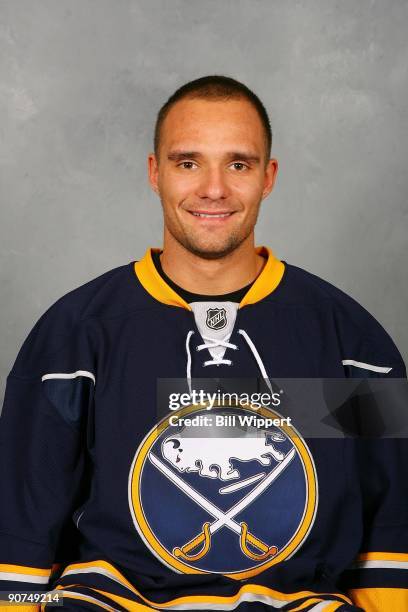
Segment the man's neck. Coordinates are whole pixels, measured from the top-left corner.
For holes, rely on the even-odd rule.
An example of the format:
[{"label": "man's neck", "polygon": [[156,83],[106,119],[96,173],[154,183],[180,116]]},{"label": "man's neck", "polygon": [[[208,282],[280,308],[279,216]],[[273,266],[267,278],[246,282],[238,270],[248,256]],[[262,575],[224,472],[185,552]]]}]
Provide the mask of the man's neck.
[{"label": "man's neck", "polygon": [[245,241],[231,253],[219,259],[205,259],[190,252],[174,240],[165,240],[162,254],[160,259],[163,270],[175,283],[190,292],[211,295],[233,292],[252,282],[260,273],[265,263],[265,259],[256,253],[253,238]]}]

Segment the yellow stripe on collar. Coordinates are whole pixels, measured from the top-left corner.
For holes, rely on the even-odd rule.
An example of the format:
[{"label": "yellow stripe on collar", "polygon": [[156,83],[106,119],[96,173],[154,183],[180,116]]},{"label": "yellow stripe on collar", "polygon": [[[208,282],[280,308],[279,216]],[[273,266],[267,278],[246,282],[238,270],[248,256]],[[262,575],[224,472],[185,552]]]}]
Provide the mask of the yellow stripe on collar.
[{"label": "yellow stripe on collar", "polygon": [[192,310],[189,304],[184,300],[166,283],[157,270],[152,258],[152,252],[161,252],[160,248],[149,248],[142,259],[134,264],[135,273],[141,284],[152,297],[161,302],[168,305],[182,307],[188,310]]},{"label": "yellow stripe on collar", "polygon": [[261,246],[256,248],[256,253],[266,258],[266,262],[262,270],[240,303],[239,308],[258,302],[274,291],[278,286],[282,279],[285,268],[284,264],[276,258],[272,251],[267,247]]},{"label": "yellow stripe on collar", "polygon": [[[191,311],[190,305],[168,285],[158,272],[152,258],[152,252],[160,252],[160,248],[149,248],[143,257],[140,261],[135,262],[134,267],[135,273],[138,279],[147,292],[153,297],[160,302],[168,305],[181,307]],[[239,308],[259,301],[275,290],[279,284],[283,276],[285,266],[281,261],[277,259],[269,248],[262,246],[256,248],[257,254],[265,257],[266,262],[262,270],[247,293],[239,304]]]}]

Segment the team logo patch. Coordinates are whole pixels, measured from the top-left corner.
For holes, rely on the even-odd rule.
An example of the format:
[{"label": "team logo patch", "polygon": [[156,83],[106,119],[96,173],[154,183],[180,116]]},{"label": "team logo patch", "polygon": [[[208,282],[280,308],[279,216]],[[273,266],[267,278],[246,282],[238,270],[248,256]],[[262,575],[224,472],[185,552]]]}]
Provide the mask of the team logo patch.
[{"label": "team logo patch", "polygon": [[[151,552],[168,567],[179,573],[219,573],[239,579],[253,576],[292,555],[304,542],[312,527],[317,507],[317,483],[315,467],[309,450],[298,432],[291,426],[261,428],[242,424],[242,416],[275,419],[281,416],[269,408],[215,407],[210,412],[201,406],[189,406],[177,412],[179,418],[196,420],[198,427],[171,425],[170,419],[174,414],[166,417],[148,433],[136,452],[129,475],[129,505],[135,527]],[[222,426],[211,427],[200,425],[206,417],[224,419]]]},{"label": "team logo patch", "polygon": [[225,328],[227,324],[227,317],[225,308],[208,308],[207,313],[206,324],[208,328],[215,330],[219,330]]}]

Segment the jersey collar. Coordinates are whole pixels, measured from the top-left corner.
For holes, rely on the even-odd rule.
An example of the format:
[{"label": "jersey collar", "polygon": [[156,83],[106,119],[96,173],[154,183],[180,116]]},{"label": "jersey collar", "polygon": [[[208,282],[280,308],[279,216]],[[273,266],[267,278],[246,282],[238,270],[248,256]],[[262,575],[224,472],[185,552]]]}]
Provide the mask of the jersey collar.
[{"label": "jersey collar", "polygon": [[[152,252],[162,250],[158,248],[149,248],[141,260],[134,263],[134,271],[139,281],[147,292],[157,300],[167,305],[181,307],[188,310],[192,310],[189,304],[178,295],[164,280],[157,271],[152,258]],[[257,253],[265,258],[266,262],[261,272],[251,287],[240,302],[239,308],[258,302],[274,291],[279,284],[283,276],[285,267],[283,262],[277,259],[269,248],[264,246],[260,246],[255,248]]]}]

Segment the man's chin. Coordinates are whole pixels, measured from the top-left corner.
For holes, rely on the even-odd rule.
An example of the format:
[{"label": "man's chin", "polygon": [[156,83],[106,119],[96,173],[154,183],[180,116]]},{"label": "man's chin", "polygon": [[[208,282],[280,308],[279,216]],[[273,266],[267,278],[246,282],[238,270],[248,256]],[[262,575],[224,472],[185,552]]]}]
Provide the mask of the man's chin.
[{"label": "man's chin", "polygon": [[234,251],[240,245],[242,241],[234,239],[229,241],[228,243],[220,244],[216,244],[206,245],[194,243],[188,239],[183,245],[187,250],[196,256],[203,259],[212,260],[220,259],[228,255]]}]

